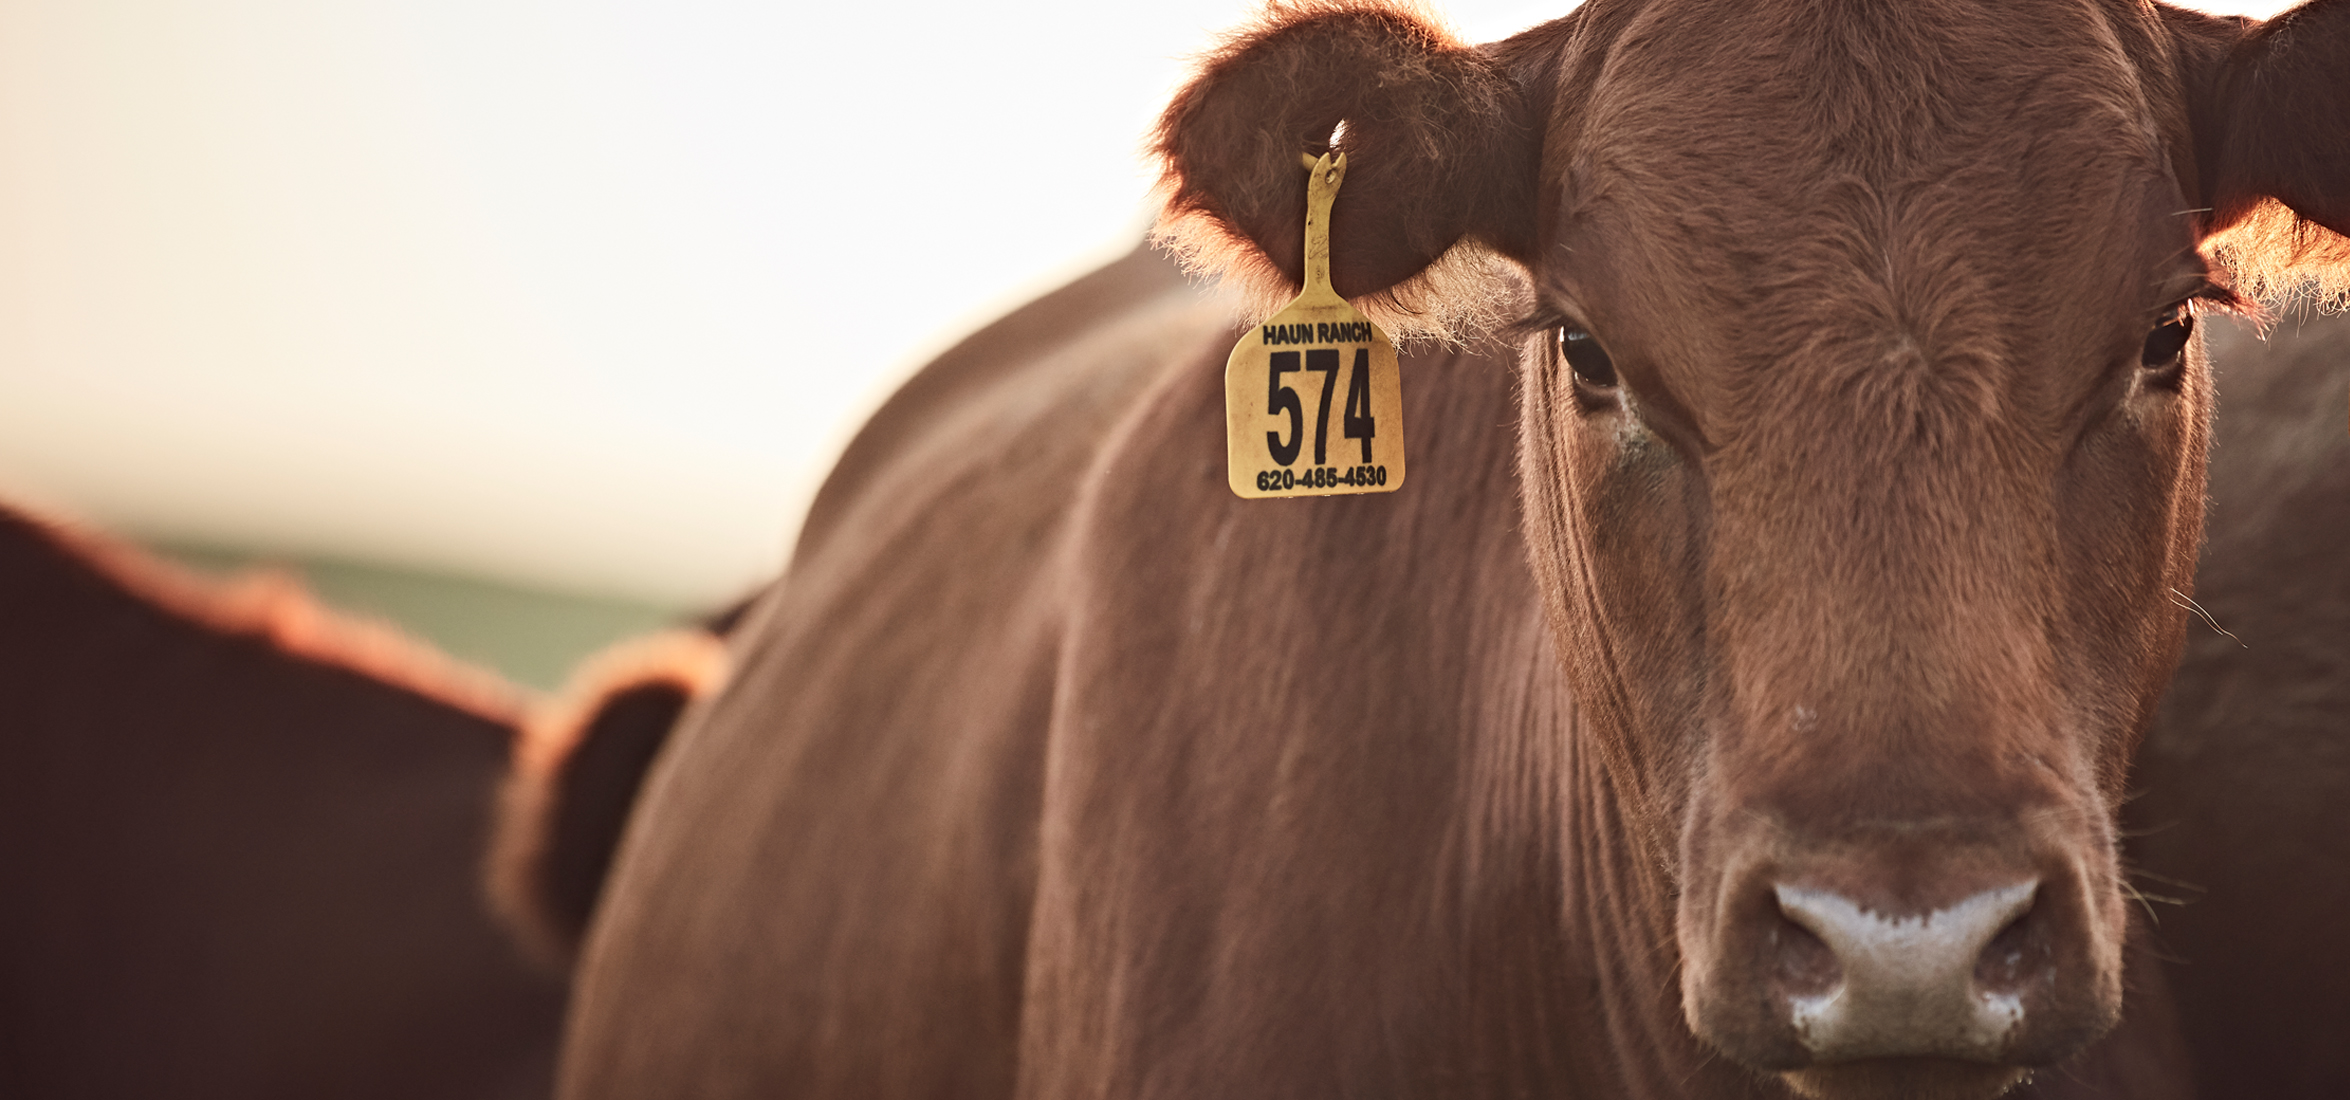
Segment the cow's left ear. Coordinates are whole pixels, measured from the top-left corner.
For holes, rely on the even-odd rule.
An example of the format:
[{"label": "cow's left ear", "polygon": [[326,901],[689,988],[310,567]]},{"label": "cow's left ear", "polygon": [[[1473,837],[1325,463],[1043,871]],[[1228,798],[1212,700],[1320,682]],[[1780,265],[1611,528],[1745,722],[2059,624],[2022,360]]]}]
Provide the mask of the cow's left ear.
[{"label": "cow's left ear", "polygon": [[2182,53],[2204,205],[2211,208],[2209,225],[2225,258],[2251,278],[2254,292],[2290,291],[2310,279],[2337,293],[2350,283],[2350,0],[2315,0],[2262,23],[2165,10]]},{"label": "cow's left ear", "polygon": [[[1533,250],[1533,198],[1540,146],[1526,97],[1499,59],[1462,42],[1399,4],[1323,3],[1278,5],[1208,56],[1162,116],[1153,145],[1163,167],[1160,239],[1186,254],[1193,266],[1223,273],[1256,292],[1293,292],[1302,281],[1307,172],[1299,159],[1336,147],[1347,153],[1347,174],[1332,214],[1331,272],[1334,289],[1344,297],[1390,296],[1464,240],[1523,262]],[[1445,307],[1402,295],[1403,312]]]}]

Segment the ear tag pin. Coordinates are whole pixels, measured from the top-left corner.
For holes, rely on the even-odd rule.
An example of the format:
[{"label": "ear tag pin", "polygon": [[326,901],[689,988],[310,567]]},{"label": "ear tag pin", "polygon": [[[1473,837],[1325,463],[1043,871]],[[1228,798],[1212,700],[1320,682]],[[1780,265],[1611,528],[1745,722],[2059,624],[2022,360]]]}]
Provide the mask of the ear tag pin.
[{"label": "ear tag pin", "polygon": [[1405,473],[1399,368],[1396,351],[1387,336],[1331,289],[1329,269],[1329,219],[1347,164],[1343,153],[1327,154],[1311,162],[1304,244],[1304,288],[1285,308],[1243,336],[1229,357],[1226,374],[1228,477],[1231,490],[1243,498],[1319,496],[1393,491],[1401,486]]}]

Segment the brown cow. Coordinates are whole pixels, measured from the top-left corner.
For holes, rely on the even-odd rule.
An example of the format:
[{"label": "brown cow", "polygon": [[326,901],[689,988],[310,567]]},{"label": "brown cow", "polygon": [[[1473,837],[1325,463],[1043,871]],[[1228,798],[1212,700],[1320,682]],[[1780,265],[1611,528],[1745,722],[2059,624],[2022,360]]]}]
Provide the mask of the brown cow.
[{"label": "brown cow", "polygon": [[283,579],[216,585],[96,536],[0,510],[0,1097],[521,1098],[547,1095],[565,987],[526,965],[493,924],[476,884],[495,790],[526,700],[516,687],[382,628],[334,616]]},{"label": "brown cow", "polygon": [[2265,349],[2239,329],[2222,331],[2211,340],[2221,399],[2211,469],[2211,529],[2193,597],[2227,633],[2193,624],[2185,658],[2138,757],[2131,784],[2143,792],[2125,807],[2129,858],[2146,893],[2185,902],[2176,908],[2159,904],[2156,936],[2196,1057],[2199,1094],[2207,1099],[2350,1096],[2350,934],[2342,917],[2350,906],[2350,648],[2350,437],[2342,418],[2350,396],[2350,316],[2308,326],[2283,325]]},{"label": "brown cow", "polygon": [[1412,483],[1397,497],[1244,503],[1224,488],[1220,368],[1235,331],[1146,257],[1129,259],[1018,314],[928,368],[872,422],[817,500],[788,578],[746,625],[734,684],[688,721],[650,779],[587,945],[561,1079],[568,1096],[1125,1096],[1404,1095],[1991,1097],[2031,1075],[2039,1095],[2182,1096],[2190,1089],[2163,979],[2126,897],[2114,826],[2129,758],[2177,661],[2200,536],[2211,382],[2194,317],[2304,274],[2340,278],[2350,222],[2350,2],[2326,0],[2262,26],[2121,1],[2024,4],[1595,0],[1574,15],[1478,50],[1390,7],[1285,6],[1213,55],[1161,130],[1177,233],[1250,281],[1294,285],[1304,186],[1296,162],[1343,126],[1351,173],[1333,218],[1335,286],[1417,317],[1475,314],[1480,250],[1524,273],[1497,294],[1531,333],[1520,355],[1487,343],[1406,363]]},{"label": "brown cow", "polygon": [[[0,818],[0,1023],[0,1097],[119,1096],[528,1098],[547,1094],[568,956],[644,763],[684,705],[723,678],[723,615],[706,630],[675,630],[624,643],[589,663],[562,694],[545,700],[380,625],[333,613],[279,575],[211,581],[80,528],[43,522],[0,507]],[[548,966],[534,971],[500,938],[477,877],[498,778],[507,772],[505,821],[523,823],[496,836],[497,901],[529,888],[534,906],[514,934]],[[544,763],[590,737],[558,788],[544,781]]]}]

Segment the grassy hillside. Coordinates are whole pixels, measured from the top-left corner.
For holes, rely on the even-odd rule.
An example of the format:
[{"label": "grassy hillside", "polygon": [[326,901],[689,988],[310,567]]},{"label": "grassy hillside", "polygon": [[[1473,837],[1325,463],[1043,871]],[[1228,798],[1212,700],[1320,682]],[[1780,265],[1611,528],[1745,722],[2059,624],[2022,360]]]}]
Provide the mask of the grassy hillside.
[{"label": "grassy hillside", "polygon": [[696,618],[701,609],[582,597],[467,578],[333,560],[288,560],[217,547],[160,544],[149,548],[180,563],[218,574],[261,565],[295,574],[321,601],[342,610],[388,621],[462,659],[490,666],[518,682],[542,689],[557,687],[577,661],[614,640]]}]

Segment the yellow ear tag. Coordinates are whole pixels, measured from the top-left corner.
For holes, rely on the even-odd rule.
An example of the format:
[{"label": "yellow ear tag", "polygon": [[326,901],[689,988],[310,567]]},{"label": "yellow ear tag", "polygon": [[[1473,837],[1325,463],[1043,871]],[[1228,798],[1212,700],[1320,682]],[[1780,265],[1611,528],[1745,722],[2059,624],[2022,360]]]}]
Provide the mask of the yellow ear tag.
[{"label": "yellow ear tag", "polygon": [[1305,284],[1301,293],[1278,313],[1243,336],[1229,357],[1226,374],[1228,477],[1231,490],[1243,498],[1319,496],[1393,491],[1401,486],[1405,473],[1399,368],[1396,352],[1387,336],[1331,289],[1329,274],[1329,217],[1347,163],[1343,153],[1312,162],[1305,233]]}]

